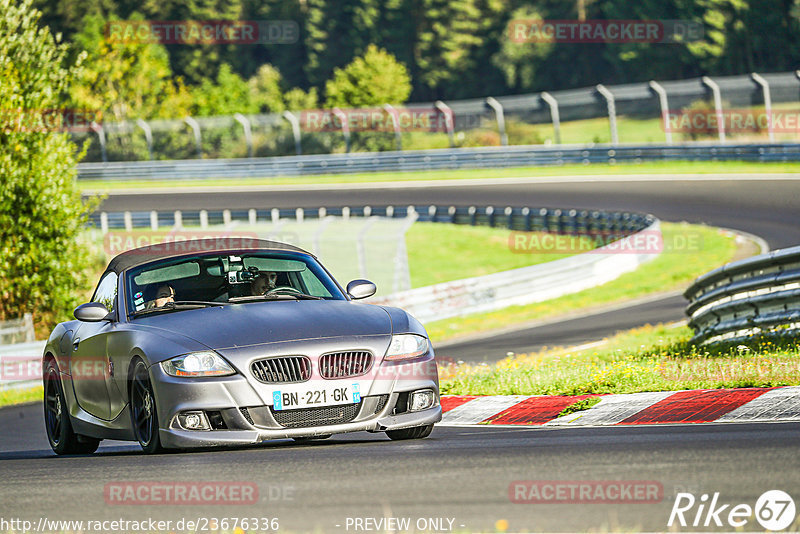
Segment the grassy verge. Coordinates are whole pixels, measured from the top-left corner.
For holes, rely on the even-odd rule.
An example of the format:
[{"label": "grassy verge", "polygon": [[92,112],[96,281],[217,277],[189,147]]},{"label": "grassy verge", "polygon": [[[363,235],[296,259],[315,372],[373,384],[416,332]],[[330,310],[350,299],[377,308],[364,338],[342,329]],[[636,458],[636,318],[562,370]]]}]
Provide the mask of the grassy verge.
[{"label": "grassy verge", "polygon": [[715,228],[681,223],[661,223],[664,237],[664,252],[655,259],[641,266],[637,269],[601,286],[543,302],[520,306],[513,306],[501,310],[427,323],[426,328],[434,343],[542,319],[599,305],[608,305],[648,294],[678,289],[689,283],[698,276],[731,260],[736,250],[735,237],[729,233]]},{"label": "grassy verge", "polygon": [[768,387],[800,384],[800,346],[797,338],[784,338],[764,336],[745,342],[728,343],[707,347],[693,345],[689,341],[692,334],[688,327],[671,327],[659,325],[639,328],[615,336],[600,348],[569,353],[561,349],[510,357],[492,366],[459,365],[443,368],[442,394],[503,395],[520,394],[570,395],[748,387]]},{"label": "grassy verge", "polygon": [[169,180],[159,181],[140,180],[122,181],[96,180],[81,180],[78,185],[85,191],[97,192],[136,188],[149,189],[171,187],[194,187],[275,185],[328,184],[348,184],[439,180],[494,179],[526,177],[553,177],[570,175],[675,174],[752,173],[800,173],[800,162],[781,163],[737,162],[653,162],[627,163],[606,164],[521,167],[498,169],[465,169],[459,170],[341,174],[290,177],[226,179]]},{"label": "grassy verge", "polygon": [[406,242],[412,287],[419,287],[476,276],[480,276],[517,268],[553,261],[571,255],[546,253],[532,254],[522,254],[512,251],[508,244],[511,233],[508,229],[483,226],[471,226],[436,223],[414,223],[406,234]]},{"label": "grassy verge", "polygon": [[18,389],[0,390],[0,407],[37,401],[41,401],[43,397],[43,388],[40,386],[28,389]]}]

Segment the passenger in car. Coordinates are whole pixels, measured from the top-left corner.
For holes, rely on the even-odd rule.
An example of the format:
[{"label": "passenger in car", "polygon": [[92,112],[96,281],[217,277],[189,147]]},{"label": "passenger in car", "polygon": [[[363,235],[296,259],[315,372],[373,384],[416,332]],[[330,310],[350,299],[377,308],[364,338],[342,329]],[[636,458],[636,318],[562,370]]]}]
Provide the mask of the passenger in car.
[{"label": "passenger in car", "polygon": [[146,308],[149,309],[162,307],[169,302],[174,302],[175,292],[174,288],[168,284],[163,284],[159,285],[151,284],[147,289],[148,295],[148,299],[146,304]]}]

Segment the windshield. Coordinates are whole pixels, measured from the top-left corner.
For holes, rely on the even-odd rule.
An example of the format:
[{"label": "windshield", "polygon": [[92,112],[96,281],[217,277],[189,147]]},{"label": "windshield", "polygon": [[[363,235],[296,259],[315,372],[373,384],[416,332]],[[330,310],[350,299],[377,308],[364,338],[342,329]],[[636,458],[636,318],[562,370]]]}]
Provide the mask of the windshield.
[{"label": "windshield", "polygon": [[126,274],[128,315],[141,315],[153,311],[182,309],[196,307],[260,301],[294,299],[315,299],[342,300],[346,299],[334,281],[311,256],[293,253],[251,253],[239,255],[227,253],[167,259],[132,269]]}]

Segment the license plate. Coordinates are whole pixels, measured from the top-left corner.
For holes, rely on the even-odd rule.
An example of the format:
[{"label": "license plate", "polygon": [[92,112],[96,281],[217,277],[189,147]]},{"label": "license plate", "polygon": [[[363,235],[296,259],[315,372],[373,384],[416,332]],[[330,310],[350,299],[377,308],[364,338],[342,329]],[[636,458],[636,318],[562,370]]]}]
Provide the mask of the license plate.
[{"label": "license plate", "polygon": [[349,385],[332,385],[304,390],[290,391],[284,391],[278,390],[273,392],[273,410],[286,410],[359,403],[361,399],[359,383]]}]

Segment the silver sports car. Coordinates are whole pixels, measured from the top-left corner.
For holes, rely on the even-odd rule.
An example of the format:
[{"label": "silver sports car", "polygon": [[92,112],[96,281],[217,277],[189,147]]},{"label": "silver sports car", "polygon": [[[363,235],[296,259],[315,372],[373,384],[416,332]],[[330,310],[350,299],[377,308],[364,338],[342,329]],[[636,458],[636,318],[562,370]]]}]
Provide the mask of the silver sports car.
[{"label": "silver sports car", "polygon": [[162,449],[250,444],[276,438],[323,439],[333,434],[358,431],[385,432],[392,439],[424,438],[441,418],[437,368],[432,347],[423,326],[402,309],[352,302],[375,293],[375,285],[365,280],[353,280],[344,291],[312,254],[289,245],[264,240],[228,238],[167,243],[131,250],[114,257],[100,279],[91,302],[77,307],[74,320],[57,325],[47,342],[43,358],[46,431],[53,450],[58,454],[93,453],[102,439],[137,441],[148,454]]}]

